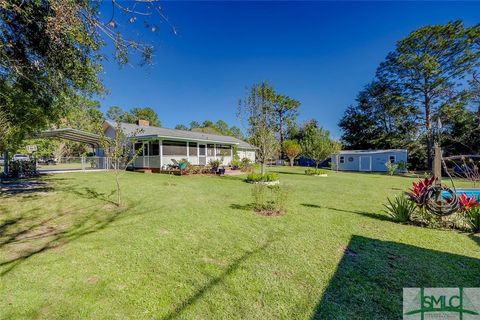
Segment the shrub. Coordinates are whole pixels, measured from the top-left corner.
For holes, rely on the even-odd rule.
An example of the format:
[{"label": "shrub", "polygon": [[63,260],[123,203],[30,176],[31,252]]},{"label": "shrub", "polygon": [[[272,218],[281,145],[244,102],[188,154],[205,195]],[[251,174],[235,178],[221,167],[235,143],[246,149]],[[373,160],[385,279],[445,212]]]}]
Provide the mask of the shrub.
[{"label": "shrub", "polygon": [[10,161],[10,175],[15,178],[28,177],[33,176],[37,174],[36,168],[36,164],[34,160],[17,160],[13,161]]},{"label": "shrub", "polygon": [[202,169],[204,169],[200,166],[189,166],[188,169],[188,173],[191,174],[198,174],[202,173]]},{"label": "shrub", "polygon": [[254,209],[257,213],[268,216],[280,215],[286,212],[286,206],[288,195],[288,190],[283,186],[277,185],[273,186],[269,186],[261,184],[257,184],[253,186],[252,195],[254,203]]},{"label": "shrub", "polygon": [[256,173],[252,172],[246,177],[247,182],[267,182],[278,181],[279,179],[278,174],[274,173],[266,173],[262,175],[261,173]]},{"label": "shrub", "polygon": [[309,168],[308,167],[305,171],[305,174],[308,175],[322,175],[327,174],[327,171],[323,169]]},{"label": "shrub", "polygon": [[398,169],[402,172],[407,172],[408,170],[408,166],[410,165],[406,162],[402,160],[398,162],[397,161]]},{"label": "shrub", "polygon": [[465,216],[468,224],[470,228],[473,232],[480,232],[480,207],[476,205],[476,207],[470,209],[465,212]]},{"label": "shrub", "polygon": [[388,198],[388,203],[389,204],[385,205],[386,211],[395,221],[402,222],[408,222],[412,220],[412,216],[415,211],[417,207],[416,203],[403,195],[397,195],[392,200]]},{"label": "shrub", "polygon": [[242,158],[240,164],[240,168],[242,172],[250,172],[252,169],[252,164],[250,160],[251,159],[246,158]]},{"label": "shrub", "polygon": [[201,167],[200,173],[203,174],[211,174],[212,172],[212,168],[209,166],[203,166],[205,167]]},{"label": "shrub", "polygon": [[221,161],[218,159],[212,159],[209,161],[209,165],[213,170],[217,171],[217,170],[220,166],[221,165]]},{"label": "shrub", "polygon": [[236,159],[232,160],[230,164],[232,168],[237,169],[241,167],[241,161],[239,159]]},{"label": "shrub", "polygon": [[480,203],[476,197],[469,197],[463,193],[459,198],[460,209],[464,212],[467,224],[472,231],[476,232],[480,231]]},{"label": "shrub", "polygon": [[435,181],[434,177],[428,178],[430,177],[425,177],[424,179],[417,182],[413,182],[411,192],[408,193],[408,195],[412,201],[413,201],[418,204],[416,205],[423,206],[424,199],[424,195],[427,190],[430,186],[432,186]]}]

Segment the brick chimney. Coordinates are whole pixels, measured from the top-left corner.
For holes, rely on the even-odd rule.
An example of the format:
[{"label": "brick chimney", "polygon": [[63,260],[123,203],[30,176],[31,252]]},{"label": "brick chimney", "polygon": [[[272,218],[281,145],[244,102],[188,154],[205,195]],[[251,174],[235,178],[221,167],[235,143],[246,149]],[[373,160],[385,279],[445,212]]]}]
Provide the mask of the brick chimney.
[{"label": "brick chimney", "polygon": [[139,126],[147,126],[147,127],[149,126],[149,122],[148,120],[138,119],[136,123]]}]

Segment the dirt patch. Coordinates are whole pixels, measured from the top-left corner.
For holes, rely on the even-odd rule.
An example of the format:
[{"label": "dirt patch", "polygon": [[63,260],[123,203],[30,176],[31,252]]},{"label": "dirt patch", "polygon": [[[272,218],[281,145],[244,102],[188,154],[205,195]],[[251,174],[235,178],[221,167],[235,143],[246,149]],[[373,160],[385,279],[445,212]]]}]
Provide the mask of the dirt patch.
[{"label": "dirt patch", "polygon": [[281,216],[285,214],[285,211],[282,209],[274,209],[266,208],[262,208],[260,209],[255,209],[255,212],[260,215],[265,216]]},{"label": "dirt patch", "polygon": [[226,266],[228,264],[225,261],[208,257],[203,257],[203,261],[209,264],[211,264],[222,267]]},{"label": "dirt patch", "polygon": [[96,284],[101,280],[99,276],[92,276],[88,278],[87,281],[88,284],[92,284],[92,285]]}]

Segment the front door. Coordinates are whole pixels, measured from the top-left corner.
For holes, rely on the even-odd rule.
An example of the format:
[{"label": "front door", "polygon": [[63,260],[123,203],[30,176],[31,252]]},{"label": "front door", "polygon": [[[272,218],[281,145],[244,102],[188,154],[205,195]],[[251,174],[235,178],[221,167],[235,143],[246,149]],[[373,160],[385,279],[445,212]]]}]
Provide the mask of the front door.
[{"label": "front door", "polygon": [[360,156],[359,161],[359,170],[362,171],[370,171],[372,170],[371,166],[371,162],[372,160],[371,156]]},{"label": "front door", "polygon": [[206,166],[207,162],[206,155],[206,145],[204,144],[199,144],[199,150],[198,155],[199,161],[199,165]]}]

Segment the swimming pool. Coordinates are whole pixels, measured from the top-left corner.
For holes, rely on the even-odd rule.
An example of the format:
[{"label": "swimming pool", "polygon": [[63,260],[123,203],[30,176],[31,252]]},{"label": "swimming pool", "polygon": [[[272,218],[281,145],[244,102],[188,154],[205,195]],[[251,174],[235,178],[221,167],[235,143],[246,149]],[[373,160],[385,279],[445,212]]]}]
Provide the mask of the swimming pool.
[{"label": "swimming pool", "polygon": [[[480,198],[480,189],[468,188],[457,188],[456,191],[457,195],[465,194],[469,197],[473,197]],[[444,192],[446,191],[442,192],[442,196],[449,196],[448,192]]]}]

